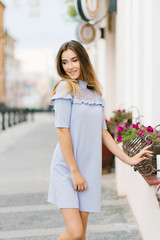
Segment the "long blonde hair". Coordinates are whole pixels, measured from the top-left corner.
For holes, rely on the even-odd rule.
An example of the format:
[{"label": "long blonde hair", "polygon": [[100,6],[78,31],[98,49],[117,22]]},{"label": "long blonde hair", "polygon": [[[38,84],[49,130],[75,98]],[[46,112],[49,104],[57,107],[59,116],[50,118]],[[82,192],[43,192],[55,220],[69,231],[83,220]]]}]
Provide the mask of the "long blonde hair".
[{"label": "long blonde hair", "polygon": [[78,82],[75,78],[75,80],[69,78],[67,74],[65,72],[62,65],[62,58],[61,60],[62,54],[63,52],[69,49],[75,52],[80,62],[81,77],[82,79],[80,80],[87,82],[87,86],[88,88],[96,91],[102,96],[102,93],[100,84],[97,78],[94,70],[89,57],[88,54],[83,46],[78,41],[72,40],[68,42],[65,42],[60,48],[56,57],[56,63],[57,71],[62,80],[57,83],[54,87],[52,91],[52,96],[56,93],[56,89],[60,82],[63,81],[67,81],[68,83],[68,85],[66,89],[66,92],[69,92],[74,95],[77,95],[79,88]]}]

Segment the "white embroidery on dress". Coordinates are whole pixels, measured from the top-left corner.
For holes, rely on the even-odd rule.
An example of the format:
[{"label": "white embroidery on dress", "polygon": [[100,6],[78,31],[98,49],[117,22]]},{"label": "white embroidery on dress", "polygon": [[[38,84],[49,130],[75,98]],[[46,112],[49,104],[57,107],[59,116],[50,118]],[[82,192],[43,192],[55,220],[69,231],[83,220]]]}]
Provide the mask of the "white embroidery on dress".
[{"label": "white embroidery on dress", "polygon": [[102,97],[94,90],[91,90],[86,88],[87,89],[81,89],[78,94],[75,98],[75,102],[77,100],[81,100],[85,102],[100,102],[102,101]]},{"label": "white embroidery on dress", "polygon": [[72,99],[73,103],[82,104],[82,103],[87,104],[96,104],[104,106],[104,101],[100,94],[98,93],[94,90],[88,89],[86,83],[85,83],[81,81],[80,84],[80,89],[77,95],[78,96],[74,96],[68,93],[69,94],[65,94],[63,93],[65,88],[66,88],[68,83],[65,81],[59,84],[56,90],[56,94],[53,96],[52,100],[59,98],[70,99]]}]

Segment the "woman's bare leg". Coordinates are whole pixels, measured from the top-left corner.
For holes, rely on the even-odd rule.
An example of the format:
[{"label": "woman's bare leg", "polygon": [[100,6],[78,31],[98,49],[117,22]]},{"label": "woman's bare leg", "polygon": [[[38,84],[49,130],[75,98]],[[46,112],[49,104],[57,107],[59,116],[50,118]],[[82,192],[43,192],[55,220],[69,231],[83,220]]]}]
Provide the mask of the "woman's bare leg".
[{"label": "woman's bare leg", "polygon": [[65,208],[61,209],[65,223],[66,227],[66,231],[59,236],[58,240],[82,240],[83,234],[83,225],[81,217],[79,210],[80,209],[70,208]]},{"label": "woman's bare leg", "polygon": [[82,240],[86,240],[86,237],[87,225],[89,212],[86,212],[80,211],[80,215],[82,220],[83,228],[83,235]]}]

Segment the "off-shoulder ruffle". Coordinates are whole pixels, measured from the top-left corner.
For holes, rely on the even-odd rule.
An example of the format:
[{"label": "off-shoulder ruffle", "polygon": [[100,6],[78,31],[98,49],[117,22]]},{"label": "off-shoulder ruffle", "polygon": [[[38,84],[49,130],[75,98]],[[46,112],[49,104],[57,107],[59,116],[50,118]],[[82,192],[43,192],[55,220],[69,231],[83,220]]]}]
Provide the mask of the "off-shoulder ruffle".
[{"label": "off-shoulder ruffle", "polygon": [[71,100],[73,104],[78,104],[95,105],[102,105],[100,106],[104,107],[104,101],[102,97],[97,93],[94,91],[87,89],[86,84],[84,82],[80,81],[80,86],[83,90],[83,91],[78,93],[78,96],[74,96],[70,94],[66,93],[63,93],[64,89],[67,85],[68,83],[66,81],[62,81],[58,86],[56,90],[56,93],[51,100],[53,104],[56,99],[58,99]]},{"label": "off-shoulder ruffle", "polygon": [[73,95],[67,94],[56,93],[52,98],[51,101],[54,103],[55,100],[58,99],[65,99],[72,100],[73,97],[71,96]]},{"label": "off-shoulder ruffle", "polygon": [[65,99],[72,100],[72,98],[73,98],[71,94],[65,93],[63,93],[64,89],[67,87],[68,83],[65,81],[61,81],[57,87],[56,92],[51,99],[52,103],[53,101],[53,104],[56,99]]},{"label": "off-shoulder ruffle", "polygon": [[94,101],[81,99],[75,98],[73,100],[74,105],[75,104],[80,104],[95,105],[102,105],[100,106],[104,107],[104,100],[102,99],[103,100]]},{"label": "off-shoulder ruffle", "polygon": [[94,101],[86,100],[75,98],[74,98],[69,94],[62,95],[60,94],[56,94],[52,97],[51,102],[52,100],[53,104],[56,99],[72,100],[73,100],[73,104],[79,104],[94,105],[102,105],[100,106],[104,107],[104,102],[103,98],[101,101]]}]

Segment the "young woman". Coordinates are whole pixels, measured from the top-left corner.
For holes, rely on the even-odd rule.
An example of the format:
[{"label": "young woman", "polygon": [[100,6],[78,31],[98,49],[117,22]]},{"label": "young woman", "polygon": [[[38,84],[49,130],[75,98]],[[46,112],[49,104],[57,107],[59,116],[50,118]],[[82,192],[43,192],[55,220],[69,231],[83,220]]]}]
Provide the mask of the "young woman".
[{"label": "young woman", "polygon": [[121,160],[127,164],[134,165],[145,159],[146,155],[151,156],[152,152],[148,151],[149,146],[145,148],[138,154],[131,158],[120,149],[106,129],[106,125],[104,119],[103,110],[104,106],[101,89],[88,55],[84,47],[78,42],[73,40],[63,44],[58,52],[56,60],[58,73],[62,80],[57,83],[53,90],[53,96],[51,100],[53,102],[55,111],[55,124],[59,140],[55,149],[51,165],[50,183],[48,197],[48,202],[56,205],[61,209],[66,227],[65,232],[61,234],[58,240],[86,240],[87,219],[90,212],[100,212],[101,208],[101,172],[102,164],[101,160],[102,140],[109,150]]}]

